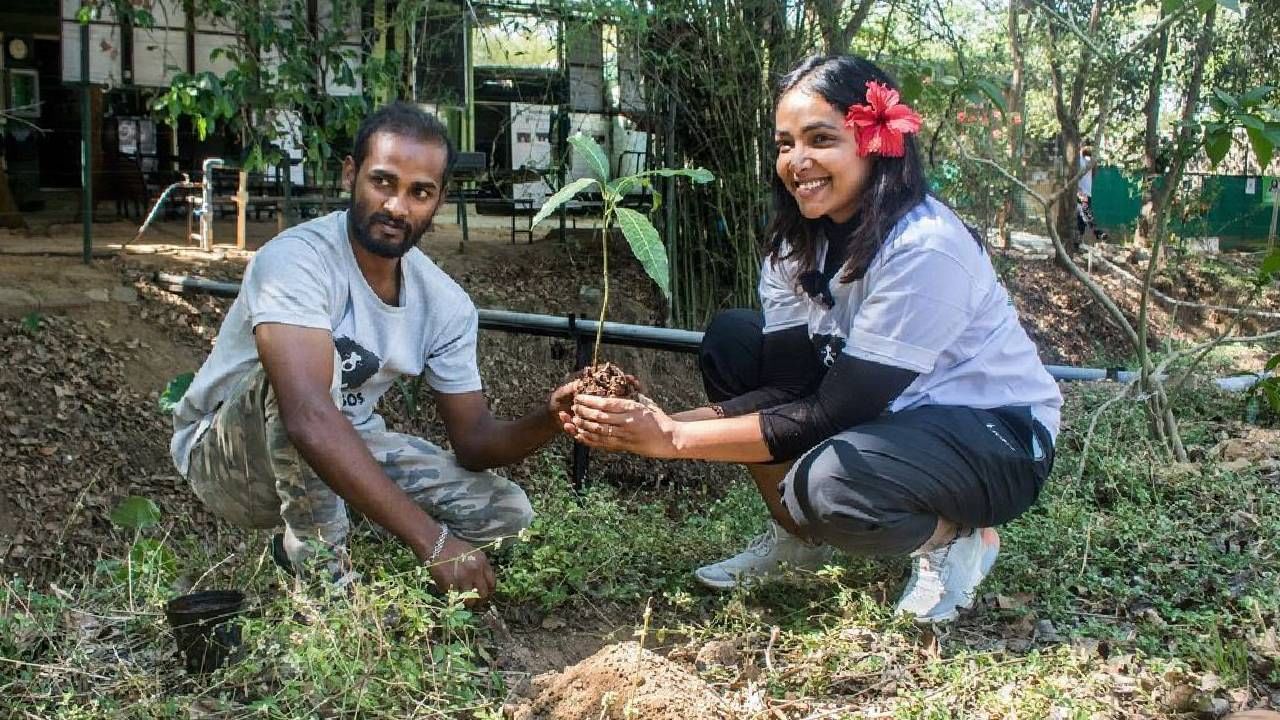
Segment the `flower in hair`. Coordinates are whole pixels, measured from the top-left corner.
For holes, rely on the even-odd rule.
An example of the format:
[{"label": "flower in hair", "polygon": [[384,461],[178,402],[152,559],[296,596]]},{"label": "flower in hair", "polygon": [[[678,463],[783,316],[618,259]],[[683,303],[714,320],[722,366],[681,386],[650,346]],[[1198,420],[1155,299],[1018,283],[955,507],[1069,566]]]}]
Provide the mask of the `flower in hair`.
[{"label": "flower in hair", "polygon": [[854,104],[849,107],[845,119],[845,127],[855,129],[859,156],[876,154],[888,157],[902,157],[905,151],[904,135],[917,132],[921,125],[921,117],[908,106],[900,102],[899,92],[877,81],[867,81],[866,104]]}]

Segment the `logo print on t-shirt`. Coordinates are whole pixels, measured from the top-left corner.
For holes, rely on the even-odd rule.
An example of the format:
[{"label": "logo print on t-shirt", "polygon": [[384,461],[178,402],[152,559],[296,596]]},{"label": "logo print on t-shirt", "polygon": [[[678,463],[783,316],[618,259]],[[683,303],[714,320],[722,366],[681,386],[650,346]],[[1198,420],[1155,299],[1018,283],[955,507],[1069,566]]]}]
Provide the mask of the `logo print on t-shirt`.
[{"label": "logo print on t-shirt", "polygon": [[820,362],[826,367],[831,367],[839,356],[846,343],[845,338],[835,335],[818,334],[813,336],[812,340]]},{"label": "logo print on t-shirt", "polygon": [[334,342],[341,364],[342,390],[350,390],[358,388],[377,373],[380,368],[381,360],[376,354],[366,349],[348,337],[336,337]]}]

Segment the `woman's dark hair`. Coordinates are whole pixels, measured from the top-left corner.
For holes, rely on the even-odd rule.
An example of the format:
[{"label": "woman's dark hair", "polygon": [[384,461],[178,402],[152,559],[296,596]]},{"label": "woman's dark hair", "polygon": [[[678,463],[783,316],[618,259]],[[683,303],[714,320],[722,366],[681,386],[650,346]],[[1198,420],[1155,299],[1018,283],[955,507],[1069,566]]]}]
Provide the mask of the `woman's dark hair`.
[{"label": "woman's dark hair", "polygon": [[[858,200],[859,210],[848,243],[848,253],[841,276],[841,282],[851,282],[862,277],[889,233],[899,220],[927,196],[928,186],[915,135],[904,136],[905,150],[902,157],[871,156],[872,169]],[[779,81],[774,104],[793,89],[823,98],[843,116],[851,104],[866,104],[867,81],[876,81],[895,89],[897,85],[887,73],[867,60],[849,55],[829,56],[814,55],[803,60]],[[772,261],[795,257],[799,260],[801,274],[818,269],[822,259],[816,257],[819,222],[802,217],[795,199],[775,172],[772,183],[773,214],[766,232],[767,250]],[[781,256],[783,240],[789,245],[789,253]]]}]

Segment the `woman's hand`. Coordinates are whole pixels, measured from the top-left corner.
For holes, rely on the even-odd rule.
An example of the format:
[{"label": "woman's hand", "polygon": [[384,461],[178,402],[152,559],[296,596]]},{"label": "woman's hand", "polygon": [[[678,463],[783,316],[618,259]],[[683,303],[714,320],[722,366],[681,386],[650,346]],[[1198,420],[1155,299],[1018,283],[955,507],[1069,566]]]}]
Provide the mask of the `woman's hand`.
[{"label": "woman's hand", "polygon": [[559,413],[565,432],[589,446],[614,451],[623,451],[654,458],[678,458],[677,438],[681,424],[673,420],[651,401],[641,395],[642,402],[634,400],[607,398],[588,395],[576,395],[571,413]]}]

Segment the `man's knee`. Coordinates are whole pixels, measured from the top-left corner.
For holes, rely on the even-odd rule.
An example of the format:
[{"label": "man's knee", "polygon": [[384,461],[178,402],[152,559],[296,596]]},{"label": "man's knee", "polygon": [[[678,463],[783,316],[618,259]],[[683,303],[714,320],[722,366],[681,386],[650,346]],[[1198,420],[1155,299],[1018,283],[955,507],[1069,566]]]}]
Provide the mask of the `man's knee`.
[{"label": "man's knee", "polygon": [[784,504],[798,525],[811,536],[850,554],[862,556],[903,555],[917,549],[932,533],[937,518],[912,510],[909,501],[895,492],[897,485],[876,474],[856,444],[843,439],[832,438],[821,443],[803,456],[784,480],[781,489]]},{"label": "man's knee", "polygon": [[222,520],[242,528],[253,529],[268,529],[280,525],[279,506],[269,494],[255,493],[236,492],[223,485],[197,476],[193,473],[189,483],[194,493],[206,509]]},{"label": "man's knee", "polygon": [[483,483],[492,485],[484,492],[477,492],[475,503],[463,503],[450,509],[451,520],[447,521],[451,531],[461,538],[474,544],[486,544],[510,540],[533,523],[534,511],[526,494],[521,487],[510,480],[486,471]]},{"label": "man's knee", "polygon": [[[279,524],[279,505],[272,485],[269,480],[270,472],[264,463],[253,462],[257,457],[237,427],[223,428],[222,437],[210,437],[216,433],[211,430],[191,452],[187,475],[189,486],[207,510],[226,522],[249,529],[267,529]],[[219,444],[226,447],[213,447]]]}]

